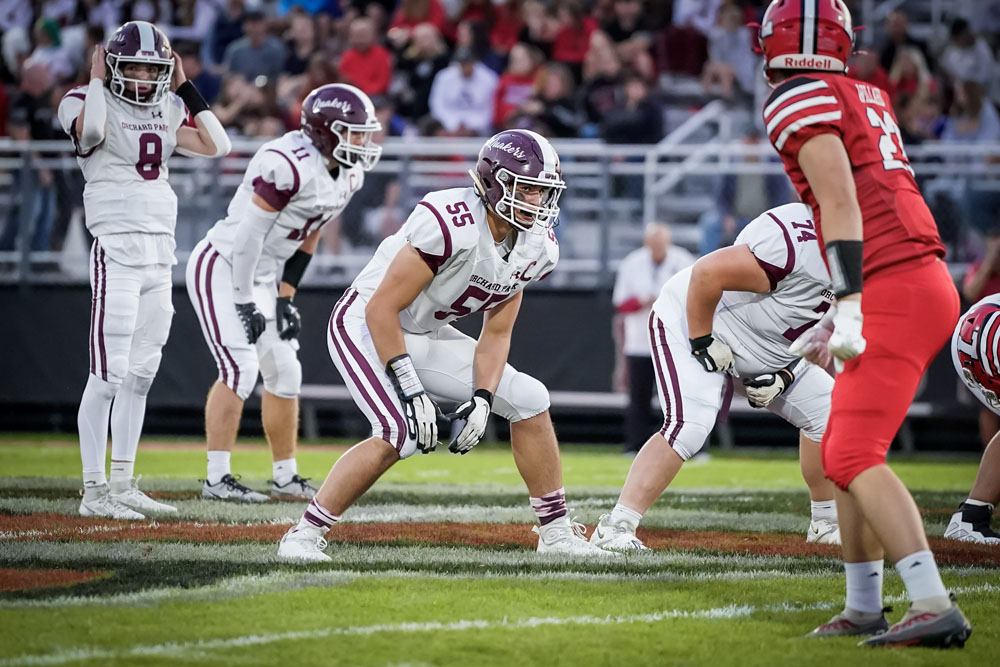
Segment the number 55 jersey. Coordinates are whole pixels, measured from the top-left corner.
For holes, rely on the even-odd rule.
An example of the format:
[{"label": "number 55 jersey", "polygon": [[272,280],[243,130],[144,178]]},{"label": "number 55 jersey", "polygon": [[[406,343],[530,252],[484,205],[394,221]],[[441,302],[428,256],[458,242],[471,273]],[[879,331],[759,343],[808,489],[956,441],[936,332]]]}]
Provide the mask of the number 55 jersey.
[{"label": "number 55 jersey", "polygon": [[351,285],[366,302],[382,281],[388,267],[400,249],[408,243],[413,246],[434,273],[434,278],[398,317],[405,333],[424,334],[435,331],[455,320],[476,311],[489,310],[515,295],[530,282],[543,279],[554,269],[558,259],[558,244],[551,230],[519,232],[513,246],[495,243],[486,216],[486,208],[472,187],[430,192],[418,204],[402,228],[382,242],[371,260]]},{"label": "number 55 jersey", "polygon": [[177,141],[177,132],[188,114],[183,103],[174,93],[168,93],[160,104],[146,107],[128,104],[105,90],[107,118],[105,139],[97,146],[85,151],[79,146],[75,123],[83,110],[87,86],[71,89],[60,102],[58,114],[62,128],[73,140],[75,151],[85,179],[84,200],[87,228],[95,237],[132,232],[169,235],[172,241],[176,221],[177,199],[168,182],[167,160],[174,151]]},{"label": "number 55 jersey", "polygon": [[917,187],[888,95],[881,89],[836,73],[815,72],[791,77],[773,90],[763,110],[763,117],[769,139],[781,157],[787,172],[803,201],[812,208],[822,244],[819,206],[798,163],[799,149],[812,137],[827,133],[834,134],[842,140],[850,160],[863,221],[864,278],[893,265],[913,259],[943,257],[944,251],[935,222]]}]

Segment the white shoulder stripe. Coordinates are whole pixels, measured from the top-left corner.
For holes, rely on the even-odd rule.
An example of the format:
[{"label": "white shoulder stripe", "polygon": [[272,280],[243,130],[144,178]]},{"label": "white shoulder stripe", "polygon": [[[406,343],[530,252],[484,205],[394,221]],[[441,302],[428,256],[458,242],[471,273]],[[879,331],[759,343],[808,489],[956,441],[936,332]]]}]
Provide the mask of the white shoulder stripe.
[{"label": "white shoulder stripe", "polygon": [[140,51],[155,51],[155,42],[153,30],[151,24],[144,21],[137,21],[136,24],[138,27],[140,39]]},{"label": "white shoulder stripe", "polygon": [[781,151],[789,136],[803,127],[809,125],[841,119],[842,114],[840,110],[830,112],[817,114],[800,119],[788,125],[779,135],[774,144],[776,149]]},{"label": "white shoulder stripe", "polygon": [[765,130],[768,135],[772,133],[784,119],[800,110],[810,107],[829,104],[833,105],[837,105],[837,98],[833,96],[825,95],[812,97],[790,104],[772,117],[768,122]]},{"label": "white shoulder stripe", "polygon": [[547,139],[534,131],[526,130],[520,130],[532,136],[539,146],[542,152],[544,170],[549,171],[555,171],[558,159],[553,147]]},{"label": "white shoulder stripe", "polygon": [[802,48],[802,52],[805,54],[815,55],[816,51],[815,37],[816,29],[817,13],[816,0],[803,0]]},{"label": "white shoulder stripe", "polygon": [[764,110],[763,114],[765,119],[787,100],[797,96],[812,92],[829,86],[824,80],[818,80],[811,83],[798,86],[787,91],[771,102]]}]

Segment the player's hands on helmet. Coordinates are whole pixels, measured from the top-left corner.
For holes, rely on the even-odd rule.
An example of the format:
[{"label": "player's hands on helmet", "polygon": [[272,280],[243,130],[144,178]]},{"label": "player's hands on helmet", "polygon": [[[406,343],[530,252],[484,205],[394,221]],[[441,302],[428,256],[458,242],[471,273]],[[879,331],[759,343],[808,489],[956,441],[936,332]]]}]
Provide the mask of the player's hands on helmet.
[{"label": "player's hands on helmet", "polygon": [[99,44],[95,46],[92,56],[91,67],[91,72],[90,76],[91,80],[96,78],[102,81],[106,79],[107,68],[106,59],[106,51],[103,45]]},{"label": "player's hands on helmet", "polygon": [[484,389],[478,389],[470,400],[458,407],[457,411],[446,416],[452,422],[455,435],[449,446],[449,452],[463,454],[467,453],[481,441],[485,433],[493,399],[492,393]]},{"label": "player's hands on helmet", "polygon": [[811,327],[802,333],[789,347],[789,352],[801,357],[822,368],[827,368],[832,361],[832,357],[828,348],[828,343],[834,329],[833,317],[837,312],[836,306],[832,306],[822,318]]},{"label": "player's hands on helmet", "polygon": [[174,66],[172,76],[171,89],[176,91],[178,87],[188,80],[183,68],[181,57],[175,52],[171,55],[174,61]]},{"label": "player's hands on helmet", "polygon": [[247,339],[250,344],[255,344],[258,339],[265,329],[266,323],[265,317],[254,302],[239,304],[234,304],[244,328]]},{"label": "player's hands on helmet", "polygon": [[835,368],[838,373],[843,370],[843,362],[855,358],[865,351],[867,343],[862,334],[863,320],[860,297],[856,299],[843,299],[839,300],[836,314],[832,318],[834,328],[827,345],[829,351],[834,360]]},{"label": "player's hands on helmet", "polygon": [[711,334],[707,334],[699,337],[690,339],[692,354],[699,362],[707,372],[727,372],[733,368],[734,358],[731,348],[725,343],[716,339]]},{"label": "player's hands on helmet", "polygon": [[438,408],[425,392],[413,365],[411,357],[406,353],[389,360],[386,366],[386,373],[395,389],[403,407],[408,436],[416,442],[418,450],[425,454],[434,451],[437,445],[438,435],[437,422]]},{"label": "player's hands on helmet", "polygon": [[794,373],[786,367],[774,373],[768,373],[744,379],[743,383],[746,388],[746,393],[749,404],[754,408],[765,408],[776,398],[782,394],[795,379]]},{"label": "player's hands on helmet", "polygon": [[292,297],[278,297],[276,304],[276,326],[279,336],[283,340],[289,340],[297,338],[301,330],[301,316],[297,308],[292,302]]}]

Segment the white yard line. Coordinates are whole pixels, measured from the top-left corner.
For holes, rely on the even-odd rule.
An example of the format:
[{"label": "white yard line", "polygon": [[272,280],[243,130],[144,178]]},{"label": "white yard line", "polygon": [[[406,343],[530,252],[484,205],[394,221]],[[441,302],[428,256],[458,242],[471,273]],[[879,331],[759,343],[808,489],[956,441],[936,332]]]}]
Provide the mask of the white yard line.
[{"label": "white yard line", "polygon": [[[698,610],[670,609],[650,613],[619,616],[552,616],[517,619],[504,618],[499,620],[475,619],[463,619],[450,622],[408,622],[359,626],[317,628],[312,630],[246,635],[235,637],[182,642],[139,645],[117,650],[82,648],[37,655],[23,655],[0,661],[0,667],[28,667],[38,665],[57,665],[74,662],[152,657],[187,659],[205,651],[250,647],[289,641],[315,640],[334,637],[367,636],[383,633],[398,633],[415,634],[431,632],[459,632],[473,630],[509,629],[513,630],[552,626],[578,626],[656,623],[680,618],[687,619],[725,620],[748,617],[757,612],[794,612],[838,608],[842,602],[819,602],[805,605],[789,602],[763,606],[735,605]],[[1000,586],[985,583],[953,590],[959,594],[995,593],[1000,590]],[[886,602],[899,602],[903,596],[891,596]]]}]

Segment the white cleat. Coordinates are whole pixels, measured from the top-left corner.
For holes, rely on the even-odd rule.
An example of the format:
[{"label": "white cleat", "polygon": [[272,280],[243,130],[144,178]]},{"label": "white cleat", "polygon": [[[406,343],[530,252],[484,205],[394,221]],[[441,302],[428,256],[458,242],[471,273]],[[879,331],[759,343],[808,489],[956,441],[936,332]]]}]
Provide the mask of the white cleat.
[{"label": "white cleat", "polygon": [[315,497],[318,490],[308,483],[308,478],[303,478],[297,474],[292,477],[290,481],[283,485],[279,485],[276,481],[271,480],[271,497],[277,500],[296,500],[311,499]]},{"label": "white cleat", "polygon": [[648,549],[636,535],[630,526],[624,522],[610,524],[610,515],[606,514],[601,517],[590,538],[589,543],[604,550],[618,552],[628,552]]},{"label": "white cleat", "polygon": [[839,524],[825,519],[819,519],[811,522],[807,534],[807,543],[841,545],[841,540]]},{"label": "white cleat", "polygon": [[311,562],[328,562],[333,560],[324,551],[328,543],[323,537],[306,531],[300,531],[296,525],[287,531],[280,541],[277,554],[280,559],[302,563]]},{"label": "white cleat", "polygon": [[108,490],[107,484],[102,486],[95,497],[88,499],[85,492],[81,492],[82,497],[79,509],[79,515],[86,517],[100,517],[134,521],[146,519],[144,515],[120,503],[112,497]]},{"label": "white cleat", "polygon": [[177,512],[177,508],[173,506],[163,503],[154,500],[137,488],[137,483],[141,478],[141,474],[138,478],[133,478],[130,482],[129,488],[120,493],[110,492],[111,498],[123,505],[136,511],[147,515],[152,514],[168,514]]},{"label": "white cleat", "polygon": [[589,543],[586,538],[586,528],[577,521],[562,517],[541,527],[535,526],[531,529],[539,535],[539,540],[537,549],[538,553],[556,553],[573,556],[602,557],[612,557],[618,554],[597,547]]},{"label": "white cleat", "polygon": [[271,501],[268,496],[254,491],[238,482],[239,478],[227,473],[215,484],[210,484],[207,479],[203,481],[202,498],[209,499],[231,500],[248,503],[263,503]]}]

